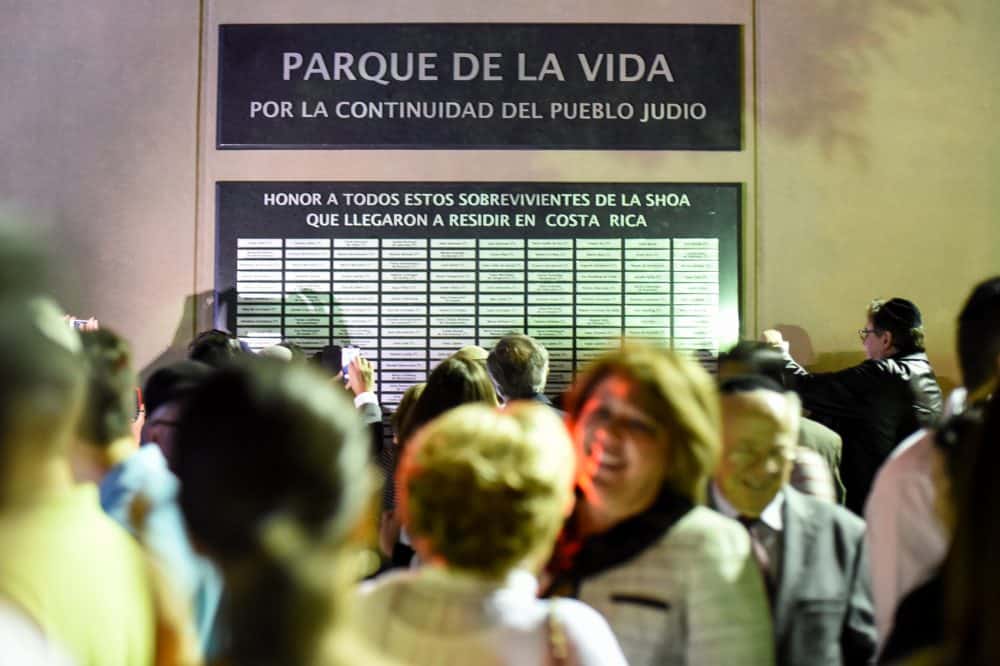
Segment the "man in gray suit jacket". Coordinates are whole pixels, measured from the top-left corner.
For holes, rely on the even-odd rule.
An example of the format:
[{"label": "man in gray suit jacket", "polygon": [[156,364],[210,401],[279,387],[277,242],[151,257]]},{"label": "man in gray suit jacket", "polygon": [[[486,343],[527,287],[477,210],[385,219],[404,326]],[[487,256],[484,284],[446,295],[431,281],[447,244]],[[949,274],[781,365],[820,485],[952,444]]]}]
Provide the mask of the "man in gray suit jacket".
[{"label": "man in gray suit jacket", "polygon": [[798,433],[800,407],[797,397],[766,377],[748,376],[729,379],[722,383],[723,455],[710,488],[709,499],[714,509],[746,525],[771,599],[777,661],[778,665],[868,664],[875,659],[876,637],[863,521],[844,508],[801,494],[788,485]]}]

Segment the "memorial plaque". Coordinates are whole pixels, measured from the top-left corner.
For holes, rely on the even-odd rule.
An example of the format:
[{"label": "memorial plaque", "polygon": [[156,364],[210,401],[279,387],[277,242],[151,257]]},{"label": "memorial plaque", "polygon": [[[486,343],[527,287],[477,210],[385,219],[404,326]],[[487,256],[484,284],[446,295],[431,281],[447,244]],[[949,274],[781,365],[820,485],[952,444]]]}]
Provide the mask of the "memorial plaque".
[{"label": "memorial plaque", "polygon": [[219,26],[217,145],[219,149],[428,148],[558,148],[654,150],[740,150],[742,129],[742,29],[740,25],[656,24],[430,24],[229,24]]},{"label": "memorial plaque", "polygon": [[[560,366],[559,390],[574,370],[626,336],[697,353],[712,353],[738,339],[740,190],[739,184],[225,182],[217,184],[217,322],[259,348],[289,337],[310,350],[332,343],[360,345],[367,356],[391,363],[377,367],[380,390],[392,399],[406,387],[403,378],[429,372],[440,359],[467,344],[491,347],[500,336],[522,331],[541,339]],[[303,260],[298,252],[314,252]]]}]

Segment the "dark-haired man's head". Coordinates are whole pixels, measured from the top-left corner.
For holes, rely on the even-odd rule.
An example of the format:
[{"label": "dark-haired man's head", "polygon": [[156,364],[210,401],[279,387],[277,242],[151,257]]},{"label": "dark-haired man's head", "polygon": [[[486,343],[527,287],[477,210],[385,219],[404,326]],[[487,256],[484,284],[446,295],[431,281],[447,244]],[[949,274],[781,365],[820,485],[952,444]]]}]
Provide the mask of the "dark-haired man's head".
[{"label": "dark-haired man's head", "polygon": [[312,354],[309,358],[311,362],[331,376],[336,376],[341,374],[343,370],[343,351],[340,345],[333,344],[325,346]]},{"label": "dark-haired man's head", "polygon": [[198,361],[217,368],[230,363],[244,353],[238,339],[230,333],[216,329],[212,329],[198,334],[189,345],[188,359]]},{"label": "dark-haired man's head", "polygon": [[785,363],[784,357],[780,351],[767,343],[749,340],[742,340],[729,350],[719,355],[719,380],[723,381],[729,378],[747,375],[760,375],[770,378],[780,385],[783,384],[782,373]]},{"label": "dark-haired man's head", "polygon": [[1000,276],[995,276],[982,282],[975,287],[966,302],[958,318],[957,344],[959,360],[965,387],[971,392],[976,392],[989,384],[1000,372]]},{"label": "dark-haired man's head", "polygon": [[0,504],[38,482],[26,468],[41,471],[50,459],[65,459],[81,407],[85,377],[78,334],[64,323],[60,309],[51,300],[40,298],[0,300],[0,348],[3,352],[0,356]]},{"label": "dark-haired man's head", "polygon": [[772,379],[757,374],[725,379],[720,386],[723,427],[723,454],[715,474],[715,483],[733,507],[741,514],[752,518],[757,517],[789,481],[795,459],[800,413],[800,404],[796,395],[785,391],[781,385]]},{"label": "dark-haired man's head", "polygon": [[875,299],[868,305],[866,326],[862,331],[862,341],[869,359],[878,360],[896,354],[907,354],[924,351],[924,331],[921,313],[914,303],[906,299],[895,297],[887,300]]},{"label": "dark-haired man's head", "polygon": [[146,420],[142,428],[141,439],[143,443],[155,443],[160,447],[169,464],[173,468],[176,431],[181,413],[189,397],[213,372],[213,368],[201,362],[185,360],[157,369],[148,379],[143,390],[146,410]]},{"label": "dark-haired man's head", "polygon": [[487,368],[504,399],[508,401],[533,397],[544,392],[549,368],[548,353],[544,346],[530,336],[517,334],[503,337],[497,342],[487,359]]}]

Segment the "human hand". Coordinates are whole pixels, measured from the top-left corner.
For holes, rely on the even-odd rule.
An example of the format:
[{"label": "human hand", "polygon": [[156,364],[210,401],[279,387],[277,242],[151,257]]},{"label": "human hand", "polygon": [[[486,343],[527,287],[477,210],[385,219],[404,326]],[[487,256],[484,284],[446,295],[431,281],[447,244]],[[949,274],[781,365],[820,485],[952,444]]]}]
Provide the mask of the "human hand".
[{"label": "human hand", "polygon": [[77,319],[74,315],[66,314],[63,318],[67,325],[78,330],[85,331],[95,331],[99,330],[99,323],[97,319],[93,317],[86,319]]},{"label": "human hand", "polygon": [[783,337],[780,331],[773,329],[767,329],[762,332],[762,341],[778,349],[786,355],[789,351],[789,343]]},{"label": "human hand", "polygon": [[374,369],[368,360],[359,354],[350,363],[348,367],[348,386],[356,396],[362,393],[374,391],[375,386],[374,375]]}]

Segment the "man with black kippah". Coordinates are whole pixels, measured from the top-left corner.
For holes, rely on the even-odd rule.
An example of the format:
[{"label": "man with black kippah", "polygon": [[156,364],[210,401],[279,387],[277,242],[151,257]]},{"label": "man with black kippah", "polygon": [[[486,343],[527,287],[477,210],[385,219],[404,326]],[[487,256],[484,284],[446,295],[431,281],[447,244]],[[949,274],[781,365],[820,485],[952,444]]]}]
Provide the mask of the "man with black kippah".
[{"label": "man with black kippah", "polygon": [[868,308],[866,325],[858,333],[868,359],[857,366],[831,373],[809,373],[793,360],[780,333],[772,330],[764,332],[765,341],[782,348],[786,360],[785,375],[786,385],[797,392],[811,415],[837,431],[843,439],[841,474],[846,490],[846,506],[857,514],[861,514],[876,472],[896,445],[923,425],[931,424],[941,412],[942,396],[935,376],[924,350],[922,317],[916,305],[903,297],[872,301]]}]

